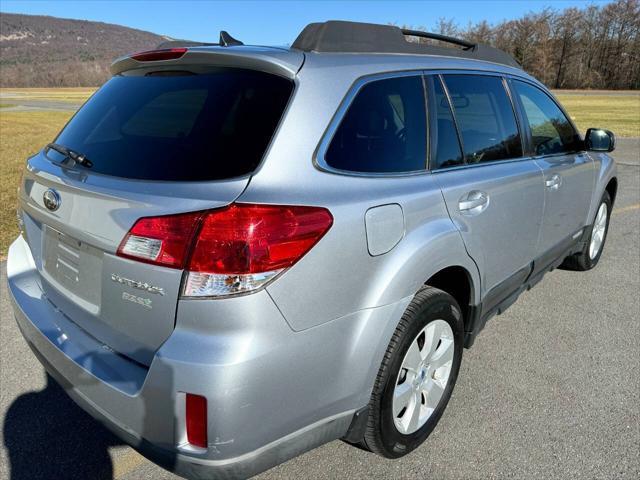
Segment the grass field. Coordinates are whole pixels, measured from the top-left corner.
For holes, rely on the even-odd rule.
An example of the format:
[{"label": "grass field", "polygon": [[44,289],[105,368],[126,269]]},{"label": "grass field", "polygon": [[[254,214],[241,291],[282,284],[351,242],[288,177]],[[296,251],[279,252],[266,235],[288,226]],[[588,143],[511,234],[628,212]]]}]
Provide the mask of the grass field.
[{"label": "grass field", "polygon": [[557,97],[579,128],[583,135],[588,127],[604,128],[613,131],[617,136],[626,137],[640,137],[640,92],[633,95],[616,96],[599,94],[584,95],[574,94],[564,94],[560,92],[556,92]]},{"label": "grass field", "polygon": [[[0,259],[5,259],[8,246],[12,240],[17,235],[15,209],[16,203],[16,190],[26,158],[35,153],[47,143],[52,140],[72,114],[71,112],[40,112],[34,111],[24,112],[6,111],[0,110],[0,160],[2,181],[0,185]],[[619,136],[640,137],[640,94],[615,96],[602,94],[581,95],[575,91],[564,95],[560,92],[555,92],[583,134],[587,127],[599,127],[611,130]],[[55,100],[81,103],[90,96],[95,89],[83,88],[62,88],[60,89],[0,89],[4,101],[11,97],[9,104],[20,104],[13,98],[18,97],[42,100]]]},{"label": "grass field", "polygon": [[0,164],[2,169],[0,188],[0,258],[4,260],[9,244],[17,236],[16,215],[16,198],[17,188],[26,158],[35,153],[46,144],[51,141],[70,117],[70,112],[0,112]]}]

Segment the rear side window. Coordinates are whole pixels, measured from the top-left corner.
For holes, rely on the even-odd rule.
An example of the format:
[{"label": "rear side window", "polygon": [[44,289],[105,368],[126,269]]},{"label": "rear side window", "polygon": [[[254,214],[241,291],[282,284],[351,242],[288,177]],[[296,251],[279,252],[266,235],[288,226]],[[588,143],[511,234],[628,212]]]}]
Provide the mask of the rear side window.
[{"label": "rear side window", "polygon": [[261,72],[237,69],[222,69],[211,73],[198,75],[146,76],[118,76],[109,80],[72,119],[55,141],[83,154],[93,162],[92,172],[134,179],[174,181],[201,181],[225,179],[251,174],[259,164],[281,118],[293,88],[292,82],[283,78]]},{"label": "rear side window", "polygon": [[444,81],[449,92],[458,127],[461,135],[466,163],[477,163],[522,157],[522,145],[512,105],[505,89],[501,78],[492,76],[478,75],[443,75]]},{"label": "rear side window", "polygon": [[513,85],[523,107],[531,132],[534,150],[537,155],[558,154],[578,151],[582,148],[579,136],[562,111],[548,95],[538,88],[524,82],[514,80]]},{"label": "rear side window", "polygon": [[396,173],[409,172],[426,169],[426,112],[422,79],[419,75],[378,80],[368,83],[362,87],[353,100],[335,133],[325,153],[324,160],[328,166],[336,169],[354,172],[377,173]]}]

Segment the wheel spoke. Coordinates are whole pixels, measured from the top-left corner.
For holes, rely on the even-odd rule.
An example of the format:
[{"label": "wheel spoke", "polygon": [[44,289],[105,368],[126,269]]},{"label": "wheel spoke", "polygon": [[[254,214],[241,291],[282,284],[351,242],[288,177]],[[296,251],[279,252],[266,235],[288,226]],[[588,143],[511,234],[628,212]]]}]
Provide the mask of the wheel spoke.
[{"label": "wheel spoke", "polygon": [[394,418],[397,417],[404,408],[408,408],[411,401],[414,395],[413,389],[409,381],[405,381],[402,385],[397,385],[394,392],[393,411]]},{"label": "wheel spoke", "polygon": [[439,324],[432,324],[427,327],[425,334],[425,344],[422,351],[423,355],[423,359],[428,361],[431,357],[436,349],[439,341],[443,332],[443,327]]},{"label": "wheel spoke", "polygon": [[453,360],[454,349],[454,345],[452,340],[446,339],[442,339],[442,342],[440,346],[436,351],[430,360],[430,364],[433,369],[438,369],[447,364]]},{"label": "wheel spoke", "polygon": [[421,396],[419,392],[414,393],[414,407],[411,413],[411,416],[408,424],[407,429],[410,433],[416,430],[420,427],[420,420],[421,400]]},{"label": "wheel spoke", "polygon": [[426,402],[426,406],[431,409],[435,409],[441,398],[444,392],[444,386],[438,381],[429,382],[425,390],[424,390]]},{"label": "wheel spoke", "polygon": [[422,356],[416,339],[411,345],[406,355],[405,359],[403,363],[403,367],[412,369],[412,371],[416,372],[422,361]]}]

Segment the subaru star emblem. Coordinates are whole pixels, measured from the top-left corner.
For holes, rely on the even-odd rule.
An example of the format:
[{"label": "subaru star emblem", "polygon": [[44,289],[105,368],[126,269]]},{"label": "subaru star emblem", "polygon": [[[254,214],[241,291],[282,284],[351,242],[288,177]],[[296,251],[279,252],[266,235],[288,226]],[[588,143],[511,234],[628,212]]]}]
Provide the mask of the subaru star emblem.
[{"label": "subaru star emblem", "polygon": [[53,189],[49,189],[44,192],[43,197],[43,201],[46,208],[51,211],[55,211],[60,207],[61,201],[59,194]]}]

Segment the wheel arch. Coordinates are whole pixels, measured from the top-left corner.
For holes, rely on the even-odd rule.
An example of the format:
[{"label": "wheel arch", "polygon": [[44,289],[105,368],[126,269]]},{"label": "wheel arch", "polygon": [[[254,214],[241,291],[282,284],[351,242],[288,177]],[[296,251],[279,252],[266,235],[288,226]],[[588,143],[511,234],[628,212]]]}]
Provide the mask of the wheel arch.
[{"label": "wheel arch", "polygon": [[469,331],[473,320],[472,316],[475,294],[475,287],[471,273],[465,267],[458,265],[451,265],[440,270],[432,275],[425,283],[426,286],[437,288],[451,295],[457,302],[460,307],[465,329],[465,331]]},{"label": "wheel arch", "polygon": [[612,206],[615,204],[616,195],[617,195],[618,186],[618,182],[617,177],[612,177],[607,184],[605,188],[609,195],[611,200]]},{"label": "wheel arch", "polygon": [[602,197],[605,191],[609,193],[613,206],[618,190],[617,165],[611,156],[605,153],[590,152],[589,156],[591,157],[595,164],[596,174],[592,200],[587,219],[585,219],[585,225],[591,225],[594,219]]}]

